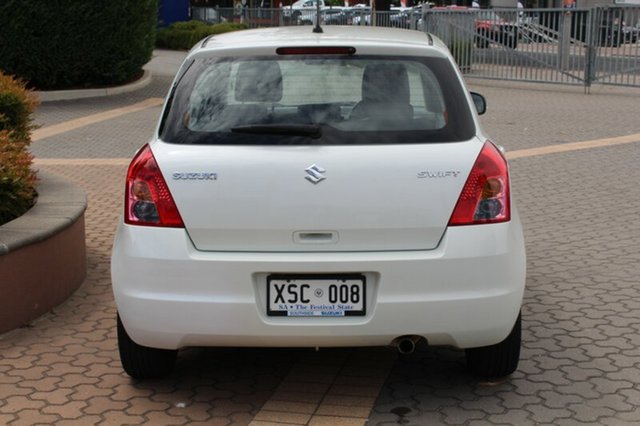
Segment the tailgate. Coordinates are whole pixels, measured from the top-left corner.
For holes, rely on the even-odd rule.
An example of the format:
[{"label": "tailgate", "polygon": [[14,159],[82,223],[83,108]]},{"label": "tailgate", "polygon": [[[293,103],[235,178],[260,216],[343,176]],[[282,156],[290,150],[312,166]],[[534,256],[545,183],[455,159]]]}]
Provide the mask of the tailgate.
[{"label": "tailgate", "polygon": [[437,247],[471,168],[482,146],[478,139],[467,142],[424,144],[357,146],[197,146],[156,143],[151,146],[182,217],[187,231],[196,248],[203,251],[299,252],[348,251],[427,250]]}]

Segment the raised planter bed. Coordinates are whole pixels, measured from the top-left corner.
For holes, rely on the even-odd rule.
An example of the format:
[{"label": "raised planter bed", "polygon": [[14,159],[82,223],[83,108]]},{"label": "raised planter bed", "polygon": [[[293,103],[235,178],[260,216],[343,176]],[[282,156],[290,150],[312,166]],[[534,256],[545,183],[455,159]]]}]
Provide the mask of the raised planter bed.
[{"label": "raised planter bed", "polygon": [[63,178],[39,171],[40,180],[37,189],[39,195],[36,205],[24,215],[0,227],[0,334],[28,323],[64,301],[79,288],[86,276],[86,259],[84,214],[87,204],[86,196],[83,191]]}]

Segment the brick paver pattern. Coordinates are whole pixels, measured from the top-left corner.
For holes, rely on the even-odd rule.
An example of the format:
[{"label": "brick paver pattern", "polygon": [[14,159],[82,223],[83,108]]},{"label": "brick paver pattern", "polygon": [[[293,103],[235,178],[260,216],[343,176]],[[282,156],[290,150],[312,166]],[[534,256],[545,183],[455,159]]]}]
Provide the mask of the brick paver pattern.
[{"label": "brick paver pattern", "polygon": [[[475,83],[472,88],[487,95],[490,110],[481,120],[490,134],[512,154],[512,177],[515,196],[525,229],[528,257],[528,278],[523,310],[523,348],[519,370],[507,379],[493,383],[481,381],[465,372],[463,352],[422,346],[414,355],[401,358],[387,348],[335,349],[190,349],[181,352],[175,373],[167,379],[141,382],[130,379],[120,368],[115,337],[115,310],[110,285],[109,263],[113,234],[120,215],[126,159],[151,136],[161,107],[153,101],[145,107],[44,136],[48,127],[119,109],[164,95],[171,79],[158,75],[151,86],[134,93],[106,98],[43,104],[37,115],[41,137],[31,146],[40,167],[74,181],[88,193],[89,205],[86,215],[88,276],[82,287],[67,301],[33,323],[0,336],[0,424],[15,425],[50,424],[172,424],[243,425],[294,424],[328,425],[397,424],[478,424],[594,424],[615,425],[640,423],[640,209],[640,123],[637,119],[638,91],[602,88],[587,96],[574,89]],[[553,149],[524,156],[523,150],[631,135],[629,143],[614,145],[596,144],[585,149],[562,152]]]}]

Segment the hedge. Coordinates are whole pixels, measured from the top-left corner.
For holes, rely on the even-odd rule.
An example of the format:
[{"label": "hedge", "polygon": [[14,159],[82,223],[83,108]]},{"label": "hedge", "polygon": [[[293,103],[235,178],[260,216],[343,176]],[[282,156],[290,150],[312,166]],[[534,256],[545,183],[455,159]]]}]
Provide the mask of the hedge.
[{"label": "hedge", "polygon": [[36,175],[31,169],[32,161],[32,156],[27,149],[30,142],[30,131],[34,128],[31,115],[37,105],[37,101],[33,93],[27,90],[23,82],[0,72],[0,225],[5,223],[23,214],[33,205],[36,195],[35,189]]},{"label": "hedge", "polygon": [[125,83],[139,76],[142,71],[142,66],[150,60],[154,44],[157,19],[157,0],[1,0],[0,5],[0,68],[29,82],[29,86],[41,89],[56,89],[106,86]]},{"label": "hedge", "polygon": [[213,25],[209,25],[203,22],[194,20],[192,21],[175,23],[166,28],[158,30],[157,35],[156,46],[162,48],[177,50],[188,50],[199,41],[208,36],[218,34],[245,29],[248,27],[244,24],[226,22]]}]

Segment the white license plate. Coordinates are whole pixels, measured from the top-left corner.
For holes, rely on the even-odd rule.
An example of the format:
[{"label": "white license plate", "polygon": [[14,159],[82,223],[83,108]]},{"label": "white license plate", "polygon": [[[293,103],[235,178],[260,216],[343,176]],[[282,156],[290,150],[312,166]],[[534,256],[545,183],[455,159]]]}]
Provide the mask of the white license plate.
[{"label": "white license plate", "polygon": [[328,317],[361,316],[365,315],[366,297],[366,281],[364,276],[359,274],[346,274],[342,275],[270,275],[267,279],[267,316],[291,316]]}]

